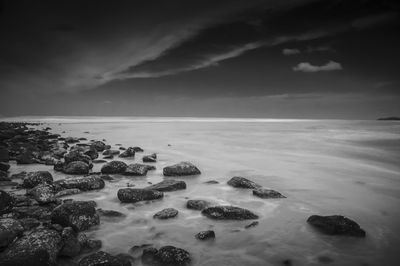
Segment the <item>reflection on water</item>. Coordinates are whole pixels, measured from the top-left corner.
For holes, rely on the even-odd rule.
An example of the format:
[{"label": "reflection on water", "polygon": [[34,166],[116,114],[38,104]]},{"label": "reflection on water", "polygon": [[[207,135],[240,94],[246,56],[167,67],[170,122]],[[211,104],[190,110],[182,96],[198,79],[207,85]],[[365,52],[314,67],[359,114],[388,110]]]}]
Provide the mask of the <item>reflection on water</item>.
[{"label": "reflection on water", "polygon": [[[96,200],[100,208],[120,211],[128,216],[124,218],[102,219],[100,226],[89,233],[103,241],[103,249],[112,253],[128,252],[135,245],[152,244],[156,246],[171,245],[184,248],[192,254],[194,260],[193,265],[282,265],[285,260],[290,260],[293,265],[397,265],[400,229],[400,124],[395,122],[369,121],[256,121],[249,122],[239,121],[150,121],[123,121],[103,123],[75,123],[71,118],[67,124],[58,124],[59,120],[52,120],[50,125],[57,134],[66,131],[65,136],[85,137],[89,139],[106,139],[108,144],[114,145],[120,143],[124,146],[140,146],[145,149],[145,154],[157,152],[159,160],[155,165],[158,170],[149,172],[147,177],[133,177],[116,176],[116,182],[107,182],[105,190],[72,196],[77,199]],[[162,167],[184,160],[191,161],[201,169],[202,175],[196,177],[182,178],[187,184],[187,190],[165,193],[166,198],[148,203],[122,204],[116,198],[117,190],[129,183],[141,188],[163,180]],[[247,208],[257,213],[260,217],[258,226],[245,229],[249,221],[216,221],[205,218],[197,211],[186,209],[185,204],[188,199],[204,199],[221,204],[231,204]],[[305,223],[310,214],[343,214],[355,220],[368,232],[365,239],[326,236],[315,231]],[[285,195],[286,199],[261,199],[253,196],[250,190],[235,189],[226,185],[226,180],[235,175],[244,176],[268,188],[274,189]],[[155,212],[171,206],[179,210],[178,217],[168,220],[156,220],[151,217]],[[194,236],[198,231],[212,229],[217,233],[214,241],[199,242]],[[13,172],[25,170],[27,166],[12,165]],[[137,153],[135,160],[124,159],[127,163],[140,162],[141,154]],[[28,170],[49,168],[46,166],[28,166]],[[209,180],[217,180],[220,184],[204,184]],[[56,179],[63,178],[61,173],[53,173]],[[95,165],[93,171],[99,171],[101,165]]]}]

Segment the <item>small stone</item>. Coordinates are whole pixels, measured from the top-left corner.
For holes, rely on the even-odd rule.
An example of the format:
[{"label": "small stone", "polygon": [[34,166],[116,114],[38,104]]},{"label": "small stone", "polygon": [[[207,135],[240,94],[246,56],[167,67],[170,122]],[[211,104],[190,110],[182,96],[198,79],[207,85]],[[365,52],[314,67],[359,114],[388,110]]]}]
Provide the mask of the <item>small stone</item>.
[{"label": "small stone", "polygon": [[154,214],[153,218],[158,219],[167,219],[175,217],[178,215],[178,210],[177,210],[173,208],[167,208],[160,211],[155,214]]},{"label": "small stone", "polygon": [[200,170],[194,165],[192,163],[188,162],[180,162],[180,163],[170,166],[164,167],[163,172],[164,176],[182,176],[197,175],[201,174]]},{"label": "small stone", "polygon": [[215,232],[212,230],[208,230],[206,231],[202,231],[195,235],[196,238],[200,240],[205,240],[211,238],[215,238]]},{"label": "small stone", "polygon": [[141,201],[152,200],[159,199],[163,197],[163,192],[157,191],[158,190],[141,189],[129,188],[125,188],[123,189],[119,189],[117,194],[118,198],[121,202],[128,203],[133,203]]},{"label": "small stone", "polygon": [[209,218],[221,220],[242,220],[252,219],[256,219],[260,218],[257,215],[250,211],[246,209],[238,207],[230,206],[215,206],[213,207],[209,207],[203,210],[202,209],[202,214],[208,217]]},{"label": "small stone", "polygon": [[186,189],[186,183],[183,181],[181,181],[170,179],[166,180],[163,180],[163,181],[153,185],[146,187],[146,189],[161,191],[163,192],[180,190],[182,189]]},{"label": "small stone", "polygon": [[244,188],[253,189],[260,188],[262,187],[258,184],[245,178],[236,176],[234,177],[233,177],[226,183],[229,185],[233,187],[240,188]]},{"label": "small stone", "polygon": [[120,174],[124,173],[127,167],[126,163],[125,163],[121,161],[111,161],[102,166],[101,171],[104,174]]},{"label": "small stone", "polygon": [[267,189],[263,188],[258,188],[253,190],[253,195],[254,195],[261,198],[287,198],[284,196],[280,193],[274,190]]},{"label": "small stone", "polygon": [[202,210],[210,206],[211,204],[211,203],[205,200],[188,200],[186,205],[188,209],[198,210]]}]

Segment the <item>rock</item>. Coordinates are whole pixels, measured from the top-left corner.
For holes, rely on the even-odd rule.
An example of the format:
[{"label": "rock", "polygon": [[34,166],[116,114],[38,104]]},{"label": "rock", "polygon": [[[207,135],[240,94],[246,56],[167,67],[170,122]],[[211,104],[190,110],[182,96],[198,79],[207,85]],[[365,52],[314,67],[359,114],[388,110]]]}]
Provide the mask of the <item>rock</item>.
[{"label": "rock", "polygon": [[99,176],[84,176],[86,177],[73,178],[65,179],[56,181],[54,184],[59,186],[63,188],[64,189],[78,189],[82,191],[85,191],[102,189],[105,187],[105,183],[103,179]]},{"label": "rock", "polygon": [[101,248],[102,247],[102,243],[101,240],[93,239],[87,239],[83,242],[82,243],[82,238],[80,234],[79,236],[79,240],[83,249],[81,252],[87,253],[88,252],[92,252],[97,250]]},{"label": "rock", "polygon": [[97,213],[101,216],[110,217],[126,217],[126,215],[120,212],[112,210],[104,210],[100,208],[101,209],[97,209]]},{"label": "rock", "polygon": [[7,171],[9,170],[10,166],[9,164],[4,162],[0,162],[0,171],[8,172]]},{"label": "rock", "polygon": [[18,219],[27,218],[34,218],[40,220],[47,220],[51,218],[51,214],[52,210],[51,211],[51,206],[40,206],[34,205],[32,206],[14,207],[13,209],[13,213]]},{"label": "rock", "polygon": [[106,155],[108,156],[104,156],[103,159],[112,159],[115,157],[112,155]]},{"label": "rock", "polygon": [[55,163],[53,168],[55,171],[59,171],[62,172],[64,169],[64,163],[62,161],[58,161],[56,162]]},{"label": "rock", "polygon": [[180,162],[180,163],[170,166],[165,167],[163,170],[164,177],[165,176],[180,176],[197,175],[201,174],[200,170],[190,162]]},{"label": "rock", "polygon": [[80,254],[81,248],[81,244],[78,239],[78,234],[71,228],[73,227],[64,227],[61,234],[62,240],[64,244],[59,254],[61,256],[74,257]]},{"label": "rock", "polygon": [[142,189],[128,188],[118,189],[118,195],[117,193],[118,198],[121,202],[128,203],[133,203],[141,201],[153,200],[162,198],[164,193],[156,190]]},{"label": "rock", "polygon": [[179,181],[171,179],[167,179],[169,180],[164,180],[156,184],[146,187],[146,189],[155,190],[164,192],[173,191],[184,189],[186,189],[186,183],[183,181]]},{"label": "rock", "polygon": [[20,185],[16,182],[8,181],[0,181],[0,186],[15,186]]},{"label": "rock", "polygon": [[157,260],[163,264],[172,265],[185,265],[189,264],[191,260],[190,255],[186,250],[172,246],[164,246],[159,249],[156,255]]},{"label": "rock", "polygon": [[128,254],[121,253],[114,256],[116,257],[122,262],[123,266],[131,266],[133,262],[134,264],[135,259],[131,256]]},{"label": "rock", "polygon": [[287,198],[284,196],[280,193],[274,190],[267,189],[263,188],[258,188],[253,190],[253,195],[257,196],[261,198]]},{"label": "rock", "polygon": [[56,201],[56,200],[55,196],[54,198],[55,190],[53,185],[45,184],[39,184],[39,185],[29,190],[28,190],[26,194],[31,196],[40,204],[45,204]]},{"label": "rock", "polygon": [[65,139],[65,143],[70,143],[70,144],[74,143],[78,143],[79,141],[79,139],[78,138],[70,137],[66,137]]},{"label": "rock", "polygon": [[79,161],[86,163],[88,165],[89,165],[91,161],[91,157],[82,153],[82,152],[78,150],[74,150],[64,155],[65,165],[66,163],[66,165],[72,162]]},{"label": "rock", "polygon": [[146,175],[148,171],[148,167],[147,165],[135,163],[136,164],[132,164],[128,165],[124,173],[124,175],[131,176],[146,176]]},{"label": "rock", "polygon": [[97,150],[94,148],[88,148],[90,149],[86,151],[83,153],[91,158],[91,160],[93,160],[99,157]]},{"label": "rock", "polygon": [[308,223],[317,228],[322,232],[329,235],[345,235],[359,237],[365,237],[366,233],[356,222],[346,217],[339,215],[324,216],[316,215],[311,215],[307,220]]},{"label": "rock", "polygon": [[157,161],[157,157],[156,153],[152,153],[154,154],[143,156],[142,159],[143,162],[147,162],[150,163],[155,162]]},{"label": "rock", "polygon": [[158,219],[167,219],[175,217],[178,215],[178,210],[177,210],[173,208],[167,208],[160,211],[155,214],[154,214],[153,218]]},{"label": "rock", "polygon": [[145,151],[141,148],[136,146],[131,148],[136,152],[143,152]]},{"label": "rock", "polygon": [[41,223],[38,219],[32,218],[22,218],[24,219],[20,219],[19,221],[23,227],[24,229],[24,231],[28,231],[34,229],[32,228],[38,227]]},{"label": "rock", "polygon": [[82,192],[81,190],[76,188],[71,188],[73,189],[65,189],[58,192],[53,196],[56,198],[58,198],[71,195],[78,194]]},{"label": "rock", "polygon": [[188,200],[186,205],[188,209],[198,210],[202,210],[210,206],[211,204],[210,202],[203,200]]},{"label": "rock", "polygon": [[50,172],[46,171],[38,171],[36,172],[29,172],[25,178],[23,178],[23,187],[28,188],[32,188],[40,184],[46,183],[47,184],[52,184],[53,182],[53,178]]},{"label": "rock", "polygon": [[105,150],[105,146],[106,146],[104,142],[100,141],[96,141],[92,143],[91,146],[92,147],[98,151],[99,152],[101,152]]},{"label": "rock", "polygon": [[9,160],[9,154],[8,150],[2,147],[0,147],[0,162],[8,162]]},{"label": "rock", "polygon": [[93,201],[71,201],[63,204],[55,208],[52,213],[51,216],[52,223],[56,223],[61,225],[65,227],[70,226],[77,231],[81,231],[89,229],[91,226],[100,224],[99,217],[96,212],[95,207],[96,203]]},{"label": "rock", "polygon": [[55,265],[57,256],[62,246],[62,242],[60,234],[57,231],[43,228],[41,229],[37,229],[18,239],[5,250],[0,256],[0,265],[5,266],[16,266],[14,265],[26,266],[30,265],[34,266]]},{"label": "rock", "polygon": [[259,223],[258,221],[255,221],[245,226],[245,230],[246,229],[257,226]]},{"label": "rock", "polygon": [[244,188],[253,189],[260,188],[262,187],[258,184],[245,178],[236,176],[234,177],[233,177],[226,183],[229,185],[233,187],[240,188]]},{"label": "rock", "polygon": [[6,248],[9,244],[13,242],[14,239],[22,235],[24,228],[21,223],[17,220],[9,218],[2,218],[4,219],[0,219],[0,252]]},{"label": "rock", "polygon": [[0,181],[2,182],[7,181],[5,182],[9,181],[7,182],[11,181],[11,178],[7,177],[7,173],[6,173],[2,171],[0,171]]},{"label": "rock", "polygon": [[132,147],[128,147],[130,148],[127,148],[124,152],[119,155],[119,157],[124,158],[130,157],[134,157],[135,155],[135,151]]},{"label": "rock", "polygon": [[215,180],[210,180],[203,183],[207,184],[219,184],[219,182]]},{"label": "rock", "polygon": [[144,247],[141,258],[143,266],[144,265],[157,265],[157,254],[158,250],[156,248],[150,247],[146,247],[145,249]]},{"label": "rock", "polygon": [[110,255],[111,254],[101,251],[99,251],[92,254],[81,259],[79,263],[79,266],[125,266],[123,262],[118,257]]},{"label": "rock", "polygon": [[31,164],[36,163],[36,161],[32,153],[33,152],[26,151],[15,157],[17,164]]},{"label": "rock", "polygon": [[101,171],[104,174],[120,174],[124,173],[127,167],[127,166],[124,162],[120,161],[111,161],[102,166]]},{"label": "rock", "polygon": [[202,231],[195,235],[196,238],[200,240],[205,240],[211,238],[215,238],[215,232],[212,230],[208,230],[206,231]]},{"label": "rock", "polygon": [[108,149],[106,150],[101,154],[106,156],[109,155],[116,155],[120,154],[120,151],[118,150],[114,150]]},{"label": "rock", "polygon": [[105,163],[108,161],[101,159],[97,159],[92,161],[94,163]]},{"label": "rock", "polygon": [[238,207],[230,206],[216,206],[212,207],[209,207],[203,210],[202,209],[202,214],[209,218],[221,220],[242,220],[252,219],[256,219],[260,218],[257,215],[250,211],[246,209]]},{"label": "rock", "polygon": [[88,174],[89,172],[89,165],[82,161],[74,161],[69,163],[63,168],[63,172],[67,174],[73,174],[77,175],[84,174]]}]

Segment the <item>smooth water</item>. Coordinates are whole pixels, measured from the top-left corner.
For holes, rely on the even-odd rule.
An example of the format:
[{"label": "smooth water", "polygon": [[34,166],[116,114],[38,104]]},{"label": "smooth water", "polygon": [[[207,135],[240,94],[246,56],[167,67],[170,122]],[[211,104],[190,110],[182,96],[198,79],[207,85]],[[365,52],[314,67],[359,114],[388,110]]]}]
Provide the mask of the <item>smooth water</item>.
[{"label": "smooth water", "polygon": [[[133,245],[153,244],[157,247],[165,245],[172,245],[186,249],[192,256],[194,265],[232,266],[237,265],[282,265],[283,260],[290,259],[293,265],[371,265],[398,265],[400,244],[400,123],[387,121],[292,120],[198,119],[168,119],[152,118],[138,119],[84,118],[46,118],[44,126],[50,126],[55,134],[65,131],[62,136],[85,137],[89,139],[106,139],[107,143],[118,149],[118,143],[125,147],[139,146],[145,149],[144,154],[158,153],[157,171],[149,171],[147,177],[132,177],[116,176],[116,182],[106,182],[106,189],[72,196],[76,199],[95,200],[100,208],[121,211],[128,216],[123,219],[102,219],[99,227],[92,230],[88,234],[103,241],[103,250],[113,253],[128,252]],[[139,187],[148,186],[148,182],[156,183],[164,179],[161,168],[181,161],[192,161],[202,172],[201,176],[181,178],[188,184],[186,190],[165,193],[164,199],[147,203],[121,204],[116,197],[117,191],[129,183]],[[185,207],[187,199],[206,199],[215,203],[235,205],[250,209],[260,216],[259,225],[248,229],[243,228],[252,221],[215,221],[202,216],[199,211],[190,210]],[[316,231],[305,222],[311,214],[329,215],[339,213],[357,221],[367,232],[367,238],[327,236]],[[234,175],[246,177],[264,186],[281,192],[287,199],[261,199],[253,196],[250,190],[232,188],[225,183]],[[173,207],[179,210],[178,217],[167,220],[156,220],[152,218],[154,213],[166,207]],[[214,241],[198,241],[194,236],[198,231],[212,229],[217,233]],[[51,168],[44,165],[17,166],[12,164],[12,172]],[[126,163],[141,162],[142,153],[137,153],[135,159],[125,159]],[[57,180],[66,177],[50,170]],[[209,180],[218,180],[220,184],[203,184]],[[101,166],[95,164],[93,171],[99,171]],[[138,259],[135,265],[141,265]]]}]

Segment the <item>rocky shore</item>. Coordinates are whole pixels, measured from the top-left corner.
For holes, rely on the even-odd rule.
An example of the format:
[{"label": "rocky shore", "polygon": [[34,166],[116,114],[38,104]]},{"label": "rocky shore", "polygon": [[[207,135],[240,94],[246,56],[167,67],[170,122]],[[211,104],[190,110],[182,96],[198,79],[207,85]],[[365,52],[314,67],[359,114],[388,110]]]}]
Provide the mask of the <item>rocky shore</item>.
[{"label": "rocky shore", "polygon": [[[121,253],[110,254],[101,250],[102,244],[100,240],[89,238],[84,231],[97,229],[102,218],[113,217],[123,218],[127,215],[114,210],[98,209],[96,201],[77,201],[67,197],[71,195],[99,191],[110,185],[110,181],[119,176],[135,177],[146,176],[149,171],[155,170],[154,164],[159,159],[156,153],[149,154],[143,149],[136,146],[114,149],[103,140],[88,140],[82,137],[71,137],[51,133],[51,128],[37,129],[42,125],[30,123],[8,123],[0,122],[0,265],[81,265],[111,265],[134,265],[138,259],[145,265],[189,265],[193,260],[189,247],[178,247],[167,245],[159,247],[145,246],[139,248],[141,254]],[[163,168],[164,180],[156,184],[151,184],[143,188],[120,188],[115,196],[121,203],[132,204],[143,202],[168,201],[166,194],[187,189],[188,185],[185,181],[176,179],[188,176],[201,176],[201,170],[190,162],[184,161]],[[258,220],[264,216],[255,209],[247,209],[240,206],[220,205],[204,199],[187,199],[186,208],[196,211],[212,222],[231,220],[249,220],[248,229],[258,225]],[[316,229],[315,234],[337,235],[343,237],[366,237],[366,232],[354,221],[341,215],[332,215],[324,216],[315,214],[304,218],[304,223]],[[290,196],[258,184],[244,177],[234,176],[225,182],[234,189],[242,190],[258,200],[283,200]],[[43,164],[62,174],[66,178],[55,180],[49,171],[22,172],[10,175],[11,166],[10,161],[15,161],[17,165],[34,164]],[[175,205],[153,213],[153,220],[181,219],[180,211]],[[219,236],[212,230],[200,230],[192,233],[196,241],[211,241]],[[116,158],[130,158],[141,156],[141,163],[128,164]],[[92,172],[93,164],[101,164],[101,172]],[[210,185],[218,184],[218,181],[211,180],[204,182]]]}]

